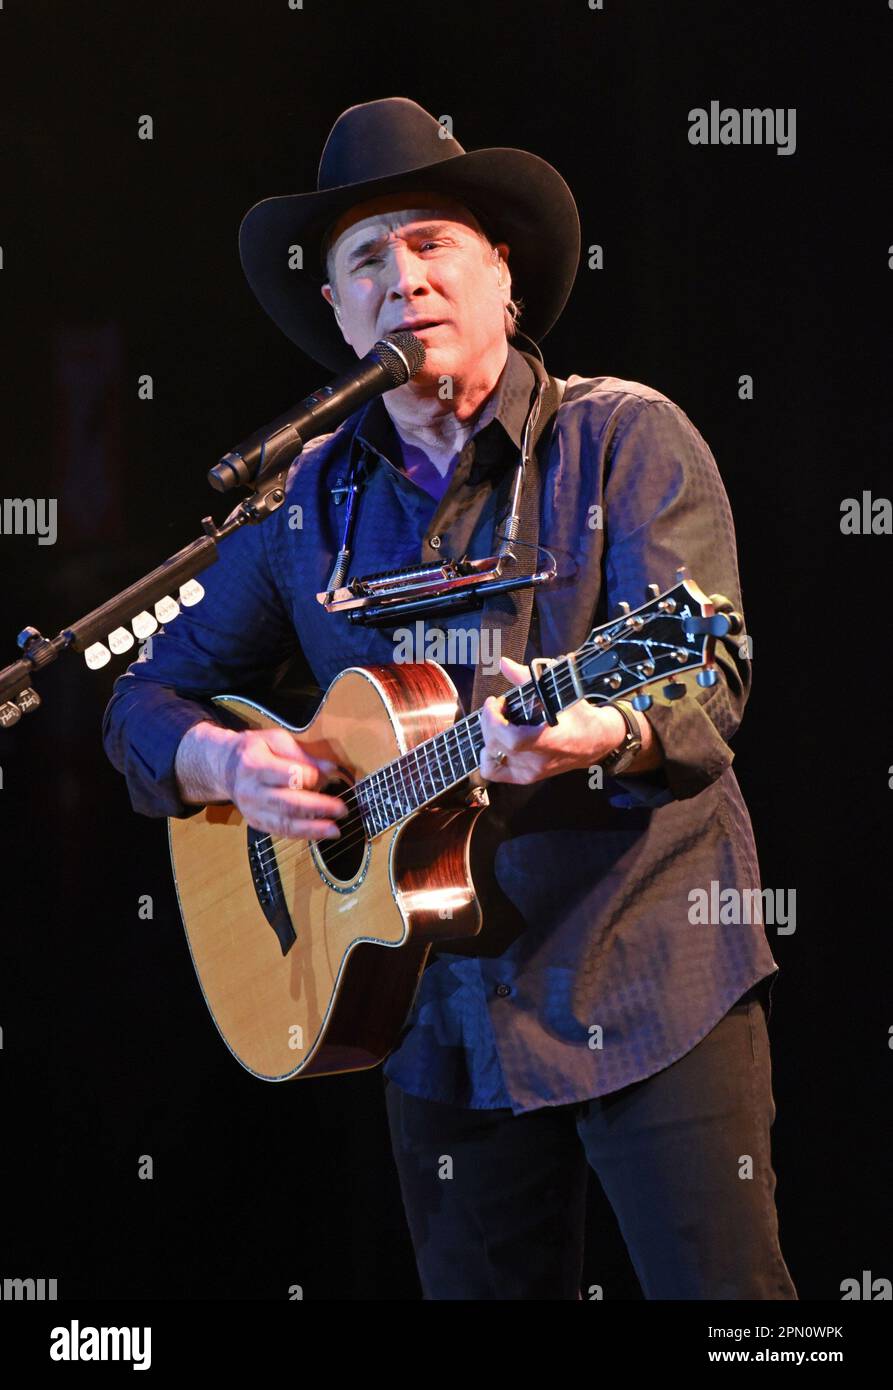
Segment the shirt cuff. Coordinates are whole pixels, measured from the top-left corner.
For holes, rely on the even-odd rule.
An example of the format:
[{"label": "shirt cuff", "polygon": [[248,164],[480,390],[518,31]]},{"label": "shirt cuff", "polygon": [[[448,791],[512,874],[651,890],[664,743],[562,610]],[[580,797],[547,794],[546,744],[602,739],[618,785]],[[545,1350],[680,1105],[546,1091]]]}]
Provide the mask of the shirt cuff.
[{"label": "shirt cuff", "polygon": [[238,729],[244,727],[239,721],[229,719],[219,706],[177,696],[173,690],[158,686],[151,688],[150,708],[146,706],[147,683],[141,682],[141,702],[131,710],[132,718],[125,738],[122,727],[126,720],[126,714],[119,708],[108,715],[103,735],[107,753],[113,763],[125,777],[132,807],[135,812],[152,817],[188,818],[203,810],[203,804],[183,803],[175,771],[176,754],[180,743],[187,732],[201,722],[210,722],[225,728]]}]

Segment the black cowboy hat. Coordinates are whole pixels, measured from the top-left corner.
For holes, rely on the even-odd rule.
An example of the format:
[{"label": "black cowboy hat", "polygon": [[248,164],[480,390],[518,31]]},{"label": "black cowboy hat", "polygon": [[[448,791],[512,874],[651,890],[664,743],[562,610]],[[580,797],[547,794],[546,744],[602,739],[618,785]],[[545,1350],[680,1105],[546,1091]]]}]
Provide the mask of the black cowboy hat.
[{"label": "black cowboy hat", "polygon": [[[551,165],[534,154],[514,148],[489,148],[466,152],[435,118],[409,98],[392,97],[353,106],[340,115],[327,138],[319,168],[317,192],[267,198],[253,205],[242,220],[239,235],[240,256],[247,279],[261,305],[286,335],[314,359],[339,373],[357,362],[356,354],[345,341],[319,288],[326,280],[323,258],[326,232],[347,209],[376,196],[398,190],[443,192],[473,212],[491,242],[508,242],[513,297],[523,299],[522,333],[535,342],[545,336],[559,317],[571,291],[580,256],[580,222],[575,200],[565,181]],[[301,247],[303,269],[290,268],[290,246]]]}]

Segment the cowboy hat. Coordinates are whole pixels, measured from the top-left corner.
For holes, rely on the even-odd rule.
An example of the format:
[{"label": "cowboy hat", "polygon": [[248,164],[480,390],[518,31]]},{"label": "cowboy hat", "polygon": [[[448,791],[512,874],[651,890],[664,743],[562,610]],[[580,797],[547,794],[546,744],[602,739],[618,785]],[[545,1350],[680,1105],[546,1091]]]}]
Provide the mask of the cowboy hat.
[{"label": "cowboy hat", "polygon": [[[260,304],[281,330],[313,359],[340,373],[358,361],[355,352],[344,340],[320,288],[327,279],[323,260],[326,232],[351,207],[382,194],[406,190],[442,192],[472,211],[492,243],[508,242],[513,297],[523,299],[523,335],[536,342],[547,334],[564,308],[576,274],[580,251],[580,222],[574,197],[561,175],[547,161],[520,149],[496,147],[466,152],[438,120],[409,98],[393,97],[352,106],[338,117],[322,151],[316,192],[269,197],[253,205],[244,216],[239,231],[240,258],[249,283]],[[290,268],[293,246],[301,247],[301,268]]]}]

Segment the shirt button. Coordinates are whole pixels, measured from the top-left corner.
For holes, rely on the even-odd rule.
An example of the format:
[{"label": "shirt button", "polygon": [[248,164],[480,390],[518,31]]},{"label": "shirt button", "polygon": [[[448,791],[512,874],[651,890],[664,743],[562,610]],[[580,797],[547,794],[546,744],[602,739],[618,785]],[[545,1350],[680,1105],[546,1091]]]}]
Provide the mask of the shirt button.
[{"label": "shirt button", "polygon": [[429,543],[432,548],[436,549],[440,548],[441,543],[441,539],[439,535],[433,535],[430,539]]},{"label": "shirt button", "polygon": [[500,997],[505,997],[511,994],[511,987],[504,983],[499,983],[495,989],[495,994]]}]

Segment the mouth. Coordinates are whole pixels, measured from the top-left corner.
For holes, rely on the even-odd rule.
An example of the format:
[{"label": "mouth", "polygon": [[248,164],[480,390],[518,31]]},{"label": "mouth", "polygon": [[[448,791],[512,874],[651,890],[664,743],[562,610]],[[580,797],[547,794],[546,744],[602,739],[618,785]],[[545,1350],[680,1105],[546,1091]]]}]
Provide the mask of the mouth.
[{"label": "mouth", "polygon": [[397,326],[393,331],[408,331],[418,334],[437,327],[442,326],[442,321],[424,320],[419,320],[412,322],[405,322]]}]

